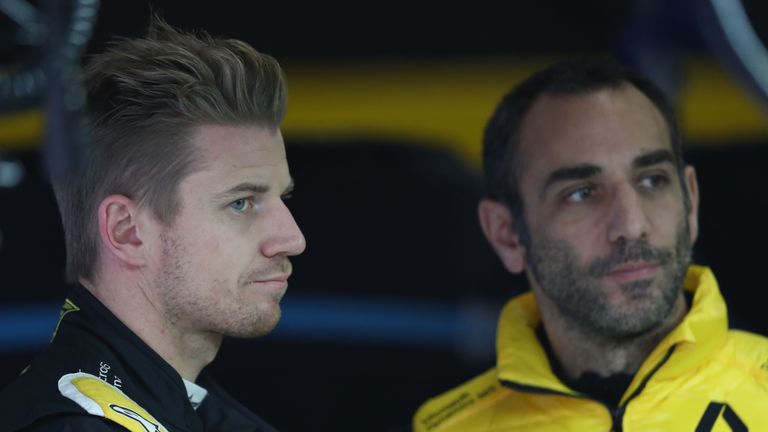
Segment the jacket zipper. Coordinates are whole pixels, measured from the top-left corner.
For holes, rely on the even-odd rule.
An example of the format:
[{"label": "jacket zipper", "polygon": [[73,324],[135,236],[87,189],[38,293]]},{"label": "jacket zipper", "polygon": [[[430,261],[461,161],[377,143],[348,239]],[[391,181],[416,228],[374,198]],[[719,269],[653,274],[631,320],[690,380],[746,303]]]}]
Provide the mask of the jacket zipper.
[{"label": "jacket zipper", "polygon": [[501,379],[501,383],[507,387],[518,390],[531,393],[557,395],[570,397],[598,402],[606,407],[610,414],[612,422],[611,432],[623,432],[623,417],[629,402],[641,393],[649,381],[662,366],[668,361],[675,349],[676,345],[673,345],[667,352],[662,360],[657,363],[654,367],[643,379],[641,383],[627,400],[622,404],[618,406],[610,406],[594,399],[579,394],[563,392],[549,389],[541,387],[525,385]]},{"label": "jacket zipper", "polygon": [[611,414],[613,424],[611,430],[613,432],[623,432],[623,417],[630,401],[636,397],[642,392],[649,381],[662,366],[668,361],[677,346],[673,345],[669,349],[662,360],[657,363],[654,367],[643,379],[641,383],[624,403],[616,407],[608,407]]},{"label": "jacket zipper", "polygon": [[611,414],[612,419],[612,423],[611,432],[623,432],[623,416],[625,411],[625,407],[619,406],[613,408],[609,407],[608,408]]}]

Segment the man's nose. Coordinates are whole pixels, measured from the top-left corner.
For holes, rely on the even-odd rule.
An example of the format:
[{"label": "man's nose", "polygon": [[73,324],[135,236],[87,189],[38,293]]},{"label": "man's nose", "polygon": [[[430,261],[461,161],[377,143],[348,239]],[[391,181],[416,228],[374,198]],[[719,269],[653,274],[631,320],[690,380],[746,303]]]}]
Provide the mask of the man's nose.
[{"label": "man's nose", "polygon": [[642,198],[634,188],[628,185],[622,185],[617,188],[613,195],[610,205],[610,218],[608,228],[608,241],[611,243],[641,239],[647,237],[650,225],[643,205]]},{"label": "man's nose", "polygon": [[306,241],[302,233],[290,211],[282,200],[278,200],[276,206],[272,211],[272,216],[268,224],[269,233],[265,239],[261,242],[261,251],[263,255],[267,257],[284,256],[293,256],[301,254],[306,249]]}]

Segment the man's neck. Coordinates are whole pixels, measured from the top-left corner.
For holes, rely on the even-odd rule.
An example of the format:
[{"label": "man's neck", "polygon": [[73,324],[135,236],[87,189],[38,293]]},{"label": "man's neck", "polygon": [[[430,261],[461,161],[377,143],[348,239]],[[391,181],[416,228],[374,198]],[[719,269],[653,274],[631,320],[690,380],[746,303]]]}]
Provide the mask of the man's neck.
[{"label": "man's neck", "polygon": [[604,377],[619,374],[627,374],[634,375],[648,356],[663,338],[682,321],[687,311],[687,306],[684,298],[681,294],[667,319],[656,328],[642,335],[629,339],[618,341],[586,331],[563,318],[552,306],[540,301],[540,306],[544,328],[553,352],[559,361],[563,371],[569,379],[576,380],[588,371]]},{"label": "man's neck", "polygon": [[84,281],[80,282],[124,324],[177,371],[185,379],[194,383],[200,372],[215,358],[223,338],[219,334],[188,331],[178,323],[169,322],[167,314],[163,312],[157,302],[149,298],[146,291],[139,282],[126,283],[115,278],[109,280],[109,285]]},{"label": "man's neck", "polygon": [[600,401],[609,406],[618,406],[622,397],[632,381],[633,374],[625,373],[616,373],[605,377],[592,372],[584,372],[577,379],[572,378],[566,374],[561,363],[553,351],[550,343],[543,326],[540,325],[536,330],[536,334],[548,358],[553,373],[565,384],[570,388],[578,392]]}]

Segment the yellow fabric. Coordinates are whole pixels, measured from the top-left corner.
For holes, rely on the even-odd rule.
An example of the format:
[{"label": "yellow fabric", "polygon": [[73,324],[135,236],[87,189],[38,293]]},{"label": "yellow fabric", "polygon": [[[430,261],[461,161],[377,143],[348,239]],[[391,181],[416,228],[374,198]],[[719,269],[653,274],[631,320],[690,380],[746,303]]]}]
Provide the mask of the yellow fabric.
[{"label": "yellow fabric", "polygon": [[[694,293],[691,309],[684,320],[655,348],[642,365],[623,397],[619,408],[612,409],[569,388],[552,373],[547,357],[535,334],[540,318],[533,295],[528,293],[514,299],[507,304],[501,314],[497,339],[497,367],[452,390],[427,401],[416,413],[413,422],[414,432],[479,431],[510,431],[517,430],[535,432],[564,431],[598,431],[621,430],[625,432],[674,431],[732,431],[728,421],[742,423],[751,431],[768,431],[768,338],[748,333],[728,330],[726,307],[713,274],[707,267],[691,266],[685,281],[685,289]],[[727,419],[726,411],[736,414],[737,420]],[[708,408],[714,409],[714,415],[707,419]]]},{"label": "yellow fabric", "polygon": [[59,382],[59,387],[62,394],[77,403],[90,414],[106,418],[124,427],[131,432],[169,432],[154,417],[118,389],[96,377],[85,373],[76,373],[63,376]]}]

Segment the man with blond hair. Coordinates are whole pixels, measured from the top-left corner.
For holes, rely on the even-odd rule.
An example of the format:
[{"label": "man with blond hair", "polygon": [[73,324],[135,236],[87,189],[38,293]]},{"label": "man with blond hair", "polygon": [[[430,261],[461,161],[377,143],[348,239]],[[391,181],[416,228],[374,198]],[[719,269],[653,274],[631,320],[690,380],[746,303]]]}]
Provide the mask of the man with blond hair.
[{"label": "man with blond hair", "polygon": [[306,242],[283,200],[293,188],[280,129],[285,112],[286,91],[280,67],[272,57],[259,53],[243,42],[181,32],[155,18],[146,37],[121,41],[90,60],[83,72],[92,123],[85,166],[65,178],[53,178],[66,236],[68,274],[76,283],[65,302],[53,340],[46,351],[34,359],[22,375],[0,394],[0,415],[4,430],[55,431],[270,431],[274,429],[221,390],[202,369],[214,359],[224,336],[255,337],[269,333],[280,319],[280,302],[292,270],[289,257],[302,253]]}]

